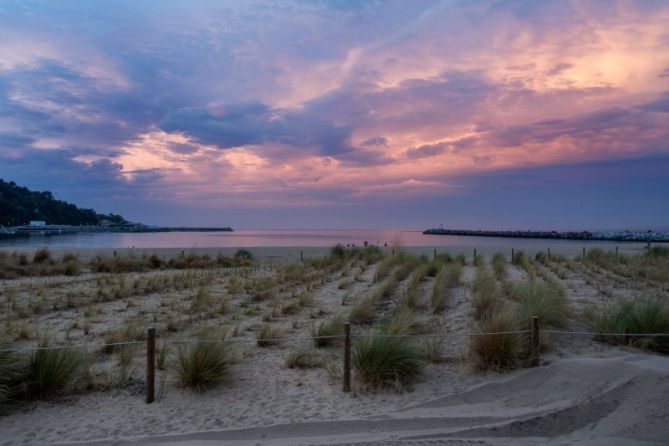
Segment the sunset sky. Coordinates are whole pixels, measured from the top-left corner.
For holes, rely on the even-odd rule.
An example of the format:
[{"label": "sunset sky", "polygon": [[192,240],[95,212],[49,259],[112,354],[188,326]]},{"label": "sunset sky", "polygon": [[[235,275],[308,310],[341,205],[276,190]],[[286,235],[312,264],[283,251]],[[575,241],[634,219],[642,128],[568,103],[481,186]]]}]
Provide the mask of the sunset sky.
[{"label": "sunset sky", "polygon": [[229,225],[240,228],[319,228],[406,227],[595,229],[669,227],[669,1],[437,1],[433,0],[369,1],[62,1],[0,1],[0,177],[34,189],[53,191],[57,197],[104,212],[117,212],[134,221],[167,225]]}]

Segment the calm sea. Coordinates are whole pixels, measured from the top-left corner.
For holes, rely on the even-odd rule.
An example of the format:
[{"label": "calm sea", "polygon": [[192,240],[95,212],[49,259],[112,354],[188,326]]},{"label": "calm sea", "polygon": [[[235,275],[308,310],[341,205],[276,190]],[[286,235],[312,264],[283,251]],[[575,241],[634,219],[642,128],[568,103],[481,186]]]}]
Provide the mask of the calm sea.
[{"label": "calm sea", "polygon": [[370,244],[390,247],[395,246],[425,248],[451,247],[459,251],[477,247],[487,250],[518,248],[529,251],[536,251],[552,247],[557,252],[576,252],[581,250],[583,246],[601,246],[609,250],[619,245],[624,251],[641,250],[642,244],[524,239],[513,239],[480,237],[425,235],[419,230],[389,230],[385,229],[343,230],[274,229],[270,230],[246,230],[240,229],[233,232],[177,232],[155,233],[102,233],[50,236],[35,236],[19,239],[0,239],[0,247],[5,249],[47,247],[64,249],[91,248],[204,248],[309,247],[313,248],[328,247],[338,244],[362,246],[366,240]]}]

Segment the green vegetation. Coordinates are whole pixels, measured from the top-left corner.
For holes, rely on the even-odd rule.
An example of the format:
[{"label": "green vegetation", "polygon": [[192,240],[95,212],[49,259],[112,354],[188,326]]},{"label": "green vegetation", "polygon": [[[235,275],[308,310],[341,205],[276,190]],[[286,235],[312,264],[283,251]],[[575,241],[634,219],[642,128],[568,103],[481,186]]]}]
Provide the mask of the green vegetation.
[{"label": "green vegetation", "polygon": [[[84,364],[82,356],[76,351],[65,348],[48,349],[37,350],[32,353],[29,360],[25,380],[26,393],[29,398],[40,399],[46,399],[60,395],[67,391],[74,383]],[[49,339],[44,339],[40,342],[39,347],[49,347]]]},{"label": "green vegetation", "polygon": [[204,341],[212,341],[182,346],[179,347],[175,360],[171,365],[171,368],[176,374],[179,385],[197,392],[201,392],[214,383],[220,380],[227,372],[234,362],[232,353],[224,343],[215,341],[217,340],[210,336],[204,339]]},{"label": "green vegetation", "polygon": [[666,297],[658,296],[647,296],[631,301],[621,301],[606,309],[602,312],[591,317],[595,330],[600,333],[620,333],[621,336],[602,335],[598,336],[601,340],[613,344],[630,344],[637,347],[655,351],[665,354],[669,353],[669,336],[627,336],[623,334],[640,334],[669,333],[669,302]]},{"label": "green vegetation", "polygon": [[256,332],[256,342],[259,347],[267,347],[276,345],[282,342],[278,339],[284,335],[283,331],[277,328],[273,327],[269,324],[264,324],[260,331]]},{"label": "green vegetation", "polygon": [[[18,398],[20,398],[25,391],[25,378],[27,366],[25,359],[20,354],[13,352],[0,352],[0,415],[6,413],[15,403]],[[0,350],[10,348],[9,344],[1,340],[0,343]]]},{"label": "green vegetation", "polygon": [[415,322],[415,316],[411,309],[406,307],[398,307],[397,311],[387,320],[381,324],[379,329],[381,333],[391,335],[406,335],[412,333]]},{"label": "green vegetation", "polygon": [[317,368],[322,366],[323,362],[322,358],[318,352],[307,348],[296,348],[290,350],[286,357],[285,361],[286,367],[291,369],[298,368],[304,369],[311,368]]},{"label": "green vegetation", "polygon": [[424,353],[420,346],[413,343],[410,338],[400,337],[386,337],[381,332],[375,331],[356,339],[353,346],[352,359],[353,366],[358,380],[371,387],[391,385],[402,385],[410,382],[421,373],[424,367]]},{"label": "green vegetation", "polygon": [[51,253],[47,248],[37,250],[31,262],[24,253],[11,253],[0,251],[0,279],[14,279],[18,277],[35,276],[67,275],[72,276],[80,274],[81,265],[78,258],[75,254],[66,253],[59,259],[54,259]]},{"label": "green vegetation", "polygon": [[316,325],[317,324],[312,324],[310,328],[311,335],[313,338],[314,346],[319,348],[333,346],[342,342],[342,338],[334,338],[330,336],[343,336],[344,332],[345,316],[346,315],[340,314],[326,321],[322,321]]},{"label": "green vegetation", "polygon": [[351,309],[349,316],[349,320],[353,323],[358,324],[365,324],[370,323],[374,320],[376,309],[374,302],[374,296],[368,296],[363,299],[359,300]]},{"label": "green vegetation", "polygon": [[552,283],[530,282],[517,283],[513,286],[510,297],[516,304],[515,306],[516,316],[519,326],[529,330],[532,316],[538,316],[540,325],[544,327],[560,328],[565,326],[569,312],[567,302],[564,291],[558,284]]},{"label": "green vegetation", "polygon": [[457,263],[443,265],[436,277],[433,288],[431,301],[432,305],[432,310],[434,314],[441,313],[446,307],[450,298],[450,290],[458,285],[459,283],[462,270],[461,265]]},{"label": "green vegetation", "polygon": [[442,362],[444,358],[442,354],[443,346],[443,339],[435,336],[435,337],[425,339],[422,344],[424,360],[435,364]]},{"label": "green vegetation", "polygon": [[91,209],[82,209],[64,201],[55,199],[51,192],[34,192],[24,187],[19,186],[12,182],[6,182],[0,179],[0,214],[2,218],[0,224],[7,226],[15,226],[26,225],[31,220],[41,220],[49,224],[72,225],[97,225],[105,221],[114,224],[121,224],[126,223],[125,219],[119,215],[111,214],[106,215],[97,213]]},{"label": "green vegetation", "polygon": [[471,285],[472,295],[472,305],[474,309],[474,317],[478,320],[482,320],[499,311],[502,304],[496,282],[494,277],[483,269],[477,269],[475,277]]},{"label": "green vegetation", "polygon": [[505,256],[501,253],[496,253],[492,259],[492,264],[493,270],[497,279],[501,281],[507,278],[506,261]]},{"label": "green vegetation", "polygon": [[523,338],[517,334],[507,334],[505,332],[515,331],[517,329],[515,320],[513,316],[507,313],[502,312],[493,314],[481,322],[479,328],[481,333],[505,333],[506,334],[490,334],[473,336],[471,340],[470,347],[475,363],[476,368],[483,371],[488,370],[496,370],[496,371],[515,368],[519,364],[523,348]]}]

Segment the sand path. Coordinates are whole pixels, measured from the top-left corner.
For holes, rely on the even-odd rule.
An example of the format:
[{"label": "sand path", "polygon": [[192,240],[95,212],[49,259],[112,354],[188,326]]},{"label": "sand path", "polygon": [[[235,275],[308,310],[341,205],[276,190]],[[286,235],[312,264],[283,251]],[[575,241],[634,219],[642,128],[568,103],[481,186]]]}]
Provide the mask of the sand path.
[{"label": "sand path", "polygon": [[396,410],[365,417],[347,417],[342,413],[340,419],[276,424],[268,426],[198,432],[174,435],[103,439],[92,444],[137,445],[155,444],[170,445],[200,445],[223,444],[255,445],[262,444],[291,445],[345,445],[361,444],[430,445],[434,444],[457,445],[560,445],[581,444],[604,445],[667,445],[669,440],[669,411],[666,406],[666,397],[669,393],[669,358],[617,350],[612,350],[602,356],[549,357],[547,363],[538,368],[521,370],[505,375],[490,375],[486,382],[457,393],[447,394]]}]

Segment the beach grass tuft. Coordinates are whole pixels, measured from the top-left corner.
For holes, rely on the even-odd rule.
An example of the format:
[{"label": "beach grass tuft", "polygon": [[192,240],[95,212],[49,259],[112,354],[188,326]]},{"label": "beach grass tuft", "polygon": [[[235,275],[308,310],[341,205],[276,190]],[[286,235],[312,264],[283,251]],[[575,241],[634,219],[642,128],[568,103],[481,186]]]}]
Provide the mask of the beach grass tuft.
[{"label": "beach grass tuft", "polygon": [[[475,367],[479,370],[483,371],[492,370],[496,371],[513,369],[519,365],[523,348],[523,340],[521,336],[517,334],[483,334],[471,337],[470,348],[475,362]],[[481,322],[479,326],[480,333],[503,333],[517,330],[515,319],[511,314],[504,312],[499,312],[492,315]]]},{"label": "beach grass tuft", "polygon": [[207,342],[185,345],[178,348],[175,359],[171,364],[171,369],[176,375],[178,385],[196,392],[201,392],[205,390],[210,386],[221,379],[228,371],[234,362],[234,356],[229,348],[221,342],[215,342],[214,337],[208,337],[203,340],[212,342]]},{"label": "beach grass tuft", "polygon": [[409,337],[388,337],[378,331],[374,331],[356,339],[353,346],[352,361],[356,376],[359,381],[371,387],[380,387],[390,385],[404,385],[409,383],[415,378],[422,373],[424,366],[424,353],[420,346],[414,343]]}]

